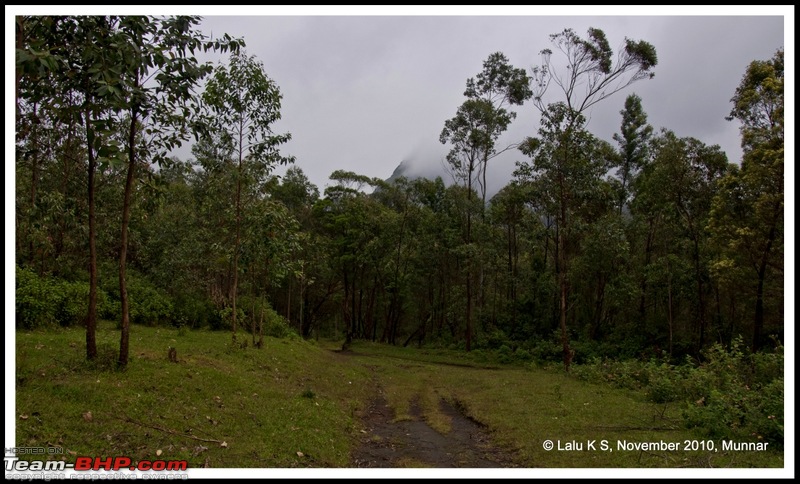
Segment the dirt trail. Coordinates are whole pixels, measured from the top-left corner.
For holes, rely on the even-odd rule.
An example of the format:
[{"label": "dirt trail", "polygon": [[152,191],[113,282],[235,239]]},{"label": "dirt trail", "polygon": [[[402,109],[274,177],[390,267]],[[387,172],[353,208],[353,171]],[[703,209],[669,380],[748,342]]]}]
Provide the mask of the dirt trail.
[{"label": "dirt trail", "polygon": [[483,426],[467,418],[445,401],[440,401],[441,411],[452,419],[451,431],[445,435],[439,433],[424,422],[417,404],[412,404],[410,414],[414,420],[393,422],[393,412],[382,393],[367,408],[362,418],[365,428],[360,447],[353,453],[353,467],[438,467],[485,468],[510,467],[512,463],[506,454],[490,444],[488,434]]}]

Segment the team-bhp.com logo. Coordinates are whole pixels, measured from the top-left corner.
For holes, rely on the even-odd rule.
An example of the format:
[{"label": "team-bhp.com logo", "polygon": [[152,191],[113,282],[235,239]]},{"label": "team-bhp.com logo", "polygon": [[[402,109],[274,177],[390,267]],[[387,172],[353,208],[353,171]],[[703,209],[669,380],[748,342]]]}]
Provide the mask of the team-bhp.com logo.
[{"label": "team-bhp.com logo", "polygon": [[[66,472],[71,471],[87,472],[94,471],[186,471],[189,463],[185,460],[145,460],[135,461],[128,456],[102,457],[92,457],[78,456],[73,464],[58,460],[19,460],[15,455],[22,454],[34,455],[39,454],[52,454],[49,448],[43,452],[30,452],[27,447],[21,452],[17,449],[9,455],[5,456],[4,462],[6,473],[6,479],[22,480],[31,479],[40,479],[47,480],[68,478]],[[187,474],[169,474],[165,473],[154,475],[150,478],[186,478]],[[119,473],[112,476],[116,479],[127,478],[136,478],[138,474],[125,474]],[[81,478],[82,474],[74,473],[69,478]],[[105,475],[104,478],[111,479],[112,475]],[[88,474],[86,478],[92,478]]]},{"label": "team-bhp.com logo", "polygon": [[184,460],[156,460],[152,461],[146,460],[135,462],[130,457],[121,456],[108,458],[94,457],[77,457],[75,464],[59,461],[47,461],[35,460],[29,461],[5,458],[5,471],[63,471],[67,470],[84,471],[97,471],[101,470],[112,471],[124,470],[139,471],[185,471],[188,467],[188,462]]}]

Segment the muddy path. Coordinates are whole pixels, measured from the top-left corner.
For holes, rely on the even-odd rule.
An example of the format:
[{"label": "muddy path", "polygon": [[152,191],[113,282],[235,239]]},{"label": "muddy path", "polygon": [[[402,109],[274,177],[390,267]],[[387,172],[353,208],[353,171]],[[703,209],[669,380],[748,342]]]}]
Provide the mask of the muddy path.
[{"label": "muddy path", "polygon": [[440,410],[452,420],[450,433],[442,434],[430,427],[424,420],[418,404],[413,402],[410,409],[411,420],[395,422],[392,408],[388,404],[380,389],[379,394],[362,414],[363,429],[360,445],[352,455],[352,465],[359,468],[418,467],[457,468],[486,468],[509,467],[513,465],[507,453],[491,445],[486,428],[468,418],[444,400],[440,400]]}]

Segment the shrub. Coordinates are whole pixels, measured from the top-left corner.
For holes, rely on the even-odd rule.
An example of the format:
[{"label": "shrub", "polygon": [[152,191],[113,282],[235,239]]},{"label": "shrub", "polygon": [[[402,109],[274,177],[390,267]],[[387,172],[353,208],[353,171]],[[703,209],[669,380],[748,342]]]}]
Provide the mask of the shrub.
[{"label": "shrub", "polygon": [[509,339],[505,333],[501,330],[495,328],[485,336],[485,340],[480,344],[475,346],[480,346],[487,349],[493,349],[500,348],[504,346],[508,347],[511,343]]},{"label": "shrub", "polygon": [[[63,326],[67,326],[84,324],[88,313],[88,308],[89,284],[82,282],[72,282],[60,281],[54,284],[54,292],[59,300],[56,309],[56,321]],[[105,292],[98,290],[98,307],[101,306],[100,298],[105,300]]]},{"label": "shrub", "polygon": [[779,343],[773,352],[750,354],[745,348],[740,338],[732,343],[730,351],[721,345],[714,345],[704,352],[704,361],[700,365],[688,357],[683,365],[674,365],[654,359],[646,362],[636,360],[618,361],[594,358],[590,363],[572,366],[572,375],[587,381],[602,382],[615,386],[643,391],[649,400],[657,403],[682,402],[684,423],[687,427],[696,428],[711,437],[746,440],[763,439],[779,447],[783,445],[784,418],[783,349]]},{"label": "shrub", "polygon": [[171,299],[161,290],[145,279],[138,277],[129,277],[128,284],[129,308],[129,315],[131,322],[138,324],[155,325],[171,321],[173,317],[173,305]]},{"label": "shrub", "polygon": [[16,266],[16,280],[15,317],[17,326],[26,329],[31,329],[54,324],[56,320],[57,299],[54,294],[52,280],[40,277],[30,269]]},{"label": "shrub", "polygon": [[747,354],[740,338],[733,341],[730,351],[719,345],[715,345],[706,352],[706,362],[687,371],[685,389],[688,401],[684,411],[684,417],[688,427],[698,427],[713,437],[752,439],[764,439],[779,446],[783,445],[783,413],[784,391],[782,369],[783,357],[781,345],[772,353]]},{"label": "shrub", "polygon": [[560,362],[563,358],[562,348],[558,339],[559,337],[557,333],[554,333],[550,339],[544,339],[536,341],[529,349],[533,359],[538,363],[555,362]]},{"label": "shrub", "polygon": [[[219,327],[216,327],[212,329],[232,329],[233,315],[233,307],[226,307],[218,311],[219,319],[220,323]],[[237,330],[241,328],[245,318],[245,314],[241,307],[237,307],[236,313],[237,315],[237,321],[238,325]]]},{"label": "shrub", "polygon": [[524,362],[528,362],[532,360],[532,355],[526,350],[522,348],[517,348],[515,352],[515,356],[517,360]]},{"label": "shrub", "polygon": [[[237,311],[239,311],[238,319],[241,329],[249,332],[255,322],[257,328],[259,320],[263,326],[263,335],[278,338],[299,337],[297,333],[290,325],[287,320],[276,312],[264,298],[260,297],[243,296],[238,299]],[[222,311],[225,313],[227,325],[230,328],[230,318],[231,310],[228,308]]]},{"label": "shrub", "polygon": [[513,351],[508,345],[503,344],[497,351],[497,355],[499,363],[506,364],[514,362]]},{"label": "shrub", "polygon": [[276,312],[267,304],[267,305],[264,311],[264,326],[263,330],[265,336],[271,336],[277,338],[298,337],[297,333],[292,329],[286,320]]},{"label": "shrub", "polygon": [[[31,270],[16,266],[16,295],[15,299],[16,323],[18,327],[30,329],[58,324],[62,326],[83,325],[88,312],[89,283],[78,281],[70,282],[50,277],[41,277]],[[107,293],[97,288],[98,316],[102,316],[108,305]]]},{"label": "shrub", "polygon": [[215,329],[219,329],[220,323],[218,313],[214,306],[213,302],[202,296],[198,295],[180,294],[174,298],[173,311],[173,324],[182,327],[189,327],[196,329],[203,327],[211,327]]}]

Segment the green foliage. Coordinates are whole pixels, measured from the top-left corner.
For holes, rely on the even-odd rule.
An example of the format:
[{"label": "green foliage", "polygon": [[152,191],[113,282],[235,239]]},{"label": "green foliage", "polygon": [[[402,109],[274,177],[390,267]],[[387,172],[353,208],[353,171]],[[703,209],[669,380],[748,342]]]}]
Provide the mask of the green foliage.
[{"label": "green foliage", "polygon": [[[181,314],[175,310],[175,306],[172,299],[166,292],[135,271],[129,271],[127,275],[127,287],[129,306],[129,313],[130,321],[134,323],[151,326],[178,323],[183,321]],[[113,278],[104,278],[101,286],[110,296],[108,304],[99,308],[99,314],[106,319],[119,320],[121,316],[118,281]]]},{"label": "green foliage", "polygon": [[586,39],[581,37],[573,30],[569,28],[550,36],[551,43],[566,57],[566,73],[560,74],[552,65],[550,59],[553,51],[549,49],[542,50],[544,64],[533,68],[534,99],[539,110],[543,112],[545,108],[543,97],[552,80],[562,89],[566,103],[571,111],[582,113],[595,104],[639,80],[652,78],[655,74],[651,71],[657,64],[657,56],[655,47],[647,42],[625,39],[625,46],[617,54],[616,59],[612,60],[614,54],[604,32],[597,28],[588,28]]},{"label": "green foliage", "polygon": [[[88,312],[88,301],[89,285],[85,282],[75,281],[71,282],[48,276],[41,277],[30,269],[16,266],[16,288],[15,311],[17,327],[21,328],[30,329],[55,325],[68,326],[83,325]],[[107,311],[109,306],[108,297],[104,291],[98,290],[98,307],[100,311]]]},{"label": "green foliage", "polygon": [[[223,308],[218,311],[219,319],[219,327],[212,325],[212,329],[226,329],[230,330],[232,328],[233,314],[233,308],[229,306]],[[237,313],[237,321],[242,321],[245,315],[244,310],[239,306],[236,311]]]},{"label": "green foliage", "polygon": [[[131,321],[142,325],[177,326],[185,339],[189,328],[230,329],[235,319],[239,335],[262,325],[267,336],[343,335],[429,348],[474,349],[474,361],[490,364],[551,363],[571,354],[579,376],[641,391],[654,402],[698,401],[709,387],[719,389],[690,414],[703,425],[711,409],[724,415],[746,407],[745,419],[769,408],[741,392],[739,403],[724,401],[738,394],[738,382],[722,382],[705,367],[720,356],[706,357],[701,365],[673,365],[687,355],[698,356],[718,338],[729,345],[735,334],[752,335],[755,348],[783,329],[783,55],[751,64],[735,94],[730,118],[741,121],[744,156],[740,167],[729,165],[721,149],[667,130],[654,137],[638,96],[627,97],[614,147],[587,130],[588,107],[650,74],[658,59],[651,44],[627,39],[612,53],[613,41],[597,28],[579,36],[569,29],[550,37],[569,69],[546,56],[533,81],[499,52],[489,55],[478,74],[467,80],[464,102],[440,132],[450,151],[449,165],[466,184],[396,177],[388,181],[336,168],[324,196],[297,167],[280,177],[271,171],[292,161],[277,150],[291,138],[273,131],[280,118],[281,93],[260,62],[238,50],[239,42],[224,36],[217,45],[195,31],[196,17],[18,17],[24,46],[16,55],[20,77],[17,155],[17,328],[83,324],[88,309],[86,163],[96,154],[96,255],[101,264],[98,315],[120,320],[117,255],[126,160],[139,170],[131,197],[128,261]],[[528,160],[520,164],[518,176],[488,204],[482,202],[488,161],[505,148],[498,144],[515,116],[512,108],[526,101],[534,90],[542,129],[519,145]],[[779,364],[769,353],[746,355],[749,387],[777,396]],[[193,161],[166,160],[163,156],[197,129]],[[196,62],[193,51],[218,48],[235,54],[218,68]],[[203,96],[193,95],[198,79],[213,71]],[[541,98],[548,85],[562,90],[552,104]]]},{"label": "green foliage", "polygon": [[[783,50],[779,50],[770,61],[755,61],[750,64],[733,98],[734,107],[728,119],[737,119],[743,123],[741,127],[743,154],[741,168],[734,166],[720,182],[712,203],[708,226],[716,257],[711,264],[711,272],[719,284],[735,294],[735,298],[753,301],[752,349],[762,348],[765,335],[782,326],[783,313],[779,310],[783,300],[784,167],[784,137]],[[774,307],[775,316],[770,318],[770,306]]]},{"label": "green foliage", "polygon": [[547,362],[560,361],[562,358],[562,347],[559,339],[560,337],[558,333],[554,333],[551,338],[538,339],[530,348],[530,353],[534,361],[541,364]]},{"label": "green foliage", "polygon": [[213,302],[201,295],[186,293],[180,293],[174,297],[172,321],[181,328],[186,327],[197,329],[204,327],[210,327],[218,330],[221,326],[221,322],[218,311],[215,308]]},{"label": "green foliage", "polygon": [[765,440],[779,446],[783,445],[784,416],[783,349],[779,344],[772,352],[750,354],[740,338],[736,338],[729,350],[717,343],[705,352],[703,363],[697,364],[690,359],[680,366],[653,359],[646,361],[629,360],[621,361],[596,359],[588,364],[575,366],[572,372],[574,376],[587,381],[603,381],[615,387],[640,390],[654,403],[680,402],[683,406],[683,419],[687,427],[698,428],[710,437],[746,440]]},{"label": "green foliage", "polygon": [[29,329],[54,324],[57,301],[53,294],[51,281],[40,277],[30,269],[16,266],[16,323],[18,327]]},{"label": "green foliage", "polygon": [[506,364],[510,363],[514,360],[513,355],[513,351],[510,347],[506,345],[502,345],[497,351],[497,356],[500,363]]},{"label": "green foliage", "polygon": [[[241,328],[246,331],[252,331],[254,327],[257,334],[260,323],[262,326],[263,335],[278,338],[298,338],[296,330],[292,328],[283,316],[279,315],[263,297],[255,297],[244,295],[239,298],[240,305],[236,308],[239,314],[237,319],[241,322]],[[223,316],[223,320],[227,322],[228,329],[231,319],[232,309],[229,307],[224,309],[220,312]]]},{"label": "green foliage", "polygon": [[[693,385],[687,385],[693,392],[687,395],[689,401],[684,411],[687,426],[703,428],[712,437],[764,439],[779,446],[783,446],[783,403],[784,399],[783,378],[783,347],[778,346],[773,353],[764,353],[758,356],[747,353],[740,337],[734,341],[730,351],[719,345],[713,346],[706,354],[707,361],[689,373],[687,381],[697,380]],[[753,367],[758,367],[759,371],[755,372]]]},{"label": "green foliage", "polygon": [[[56,320],[63,326],[81,325],[85,321],[88,311],[89,284],[85,282],[68,282],[64,281],[56,284],[54,291],[55,295],[60,298],[60,300],[56,314]],[[105,293],[99,296],[98,306],[102,308],[105,302]]]},{"label": "green foliage", "polygon": [[131,321],[139,324],[156,325],[170,321],[173,317],[173,305],[171,299],[165,294],[163,290],[156,287],[144,279],[137,278],[130,281],[128,290],[130,295],[130,313]]},{"label": "green foliage", "polygon": [[264,312],[264,334],[267,336],[271,336],[277,338],[292,338],[296,339],[298,336],[294,329],[290,327],[285,318],[276,313],[271,307],[267,306]]},{"label": "green foliage", "polygon": [[496,349],[502,346],[506,346],[511,344],[511,341],[505,333],[501,330],[496,328],[484,336],[479,342],[476,346],[485,348],[490,349]]}]

